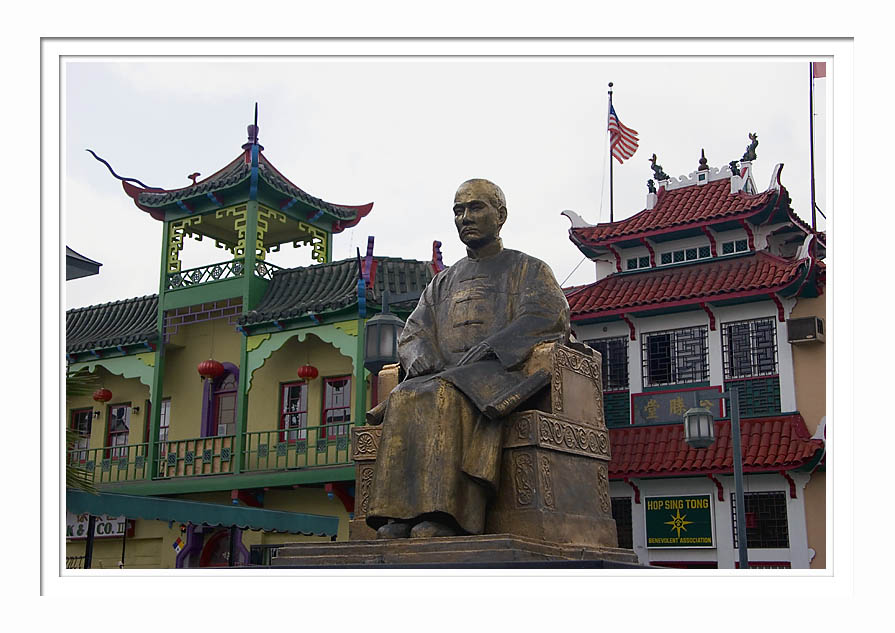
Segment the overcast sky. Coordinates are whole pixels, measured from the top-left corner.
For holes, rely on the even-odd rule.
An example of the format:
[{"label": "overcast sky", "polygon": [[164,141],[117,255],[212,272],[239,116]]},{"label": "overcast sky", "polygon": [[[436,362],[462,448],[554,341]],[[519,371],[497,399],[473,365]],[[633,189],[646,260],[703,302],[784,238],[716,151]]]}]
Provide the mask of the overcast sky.
[{"label": "overcast sky", "polygon": [[[604,58],[337,58],[244,60],[70,59],[63,64],[63,241],[76,251],[103,264],[99,275],[64,283],[66,309],[158,292],[162,224],[136,207],[113,176],[84,150],[89,147],[111,164],[119,175],[138,179],[153,187],[178,188],[189,184],[188,173],[210,175],[238,156],[258,101],[260,138],[266,156],[286,177],[309,194],[337,204],[375,203],[372,212],[355,227],[334,236],[334,260],[352,256],[375,235],[375,254],[429,260],[433,240],[442,240],[444,261],[448,266],[466,254],[452,223],[452,197],[459,183],[476,176],[491,179],[505,190],[509,214],[502,235],[506,247],[522,250],[546,261],[564,286],[594,281],[594,268],[568,240],[569,221],[559,213],[570,208],[592,223],[609,221],[608,143],[606,130],[607,84],[614,81],[614,104],[622,123],[638,131],[641,145],[633,158],[615,167],[614,216],[617,221],[644,209],[652,153],[672,178],[695,172],[703,147],[710,167],[721,167],[744,154],[750,132],[758,132],[759,144],[753,173],[759,190],[767,188],[775,164],[784,163],[782,182],[792,196],[794,210],[810,225],[808,64],[804,61],[714,60],[608,60]],[[185,268],[225,260],[229,253],[189,239],[180,255]],[[309,247],[269,254],[269,261],[284,267],[309,264]],[[817,80],[816,139],[823,139],[826,79]],[[816,147],[818,201],[825,214],[824,145]]]}]

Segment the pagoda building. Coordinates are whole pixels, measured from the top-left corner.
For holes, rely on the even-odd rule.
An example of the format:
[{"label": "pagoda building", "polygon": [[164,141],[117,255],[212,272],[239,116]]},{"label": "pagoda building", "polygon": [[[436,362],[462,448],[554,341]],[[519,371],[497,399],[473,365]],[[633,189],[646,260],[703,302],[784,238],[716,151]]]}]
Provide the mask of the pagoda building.
[{"label": "pagoda building", "polygon": [[[432,262],[373,256],[371,237],[366,257],[332,262],[333,236],[357,224],[372,210],[372,203],[359,206],[334,204],[309,195],[279,172],[263,154],[256,117],[238,156],[211,176],[178,189],[157,189],[116,175],[136,207],[159,221],[162,237],[158,294],[69,310],[66,316],[67,374],[93,378],[98,388],[94,394],[71,393],[67,399],[68,424],[77,438],[68,451],[68,465],[84,470],[100,495],[67,490],[68,530],[67,552],[73,566],[124,567],[176,568],[268,563],[280,543],[306,539],[346,539],[353,511],[355,474],[351,429],[373,404],[370,374],[364,367],[365,321],[383,310],[384,293],[389,292],[392,312],[406,318],[433,275],[443,267],[436,248]],[[209,240],[228,254],[221,260],[184,270],[180,259],[188,239]],[[283,269],[269,261],[270,253],[289,246],[311,248],[314,265]]]},{"label": "pagoda building", "polygon": [[[602,354],[605,413],[612,453],[609,477],[621,545],[634,548],[642,563],[676,567],[733,568],[736,564],[736,516],[728,401],[709,394],[738,389],[741,415],[748,553],[751,567],[825,567],[824,453],[825,407],[824,334],[825,235],[814,231],[793,212],[790,196],[781,182],[782,165],[775,166],[768,188],[758,191],[752,173],[757,136],[742,159],[719,169],[709,167],[704,151],[696,171],[678,178],[669,177],[653,156],[645,208],[625,220],[593,225],[568,210],[570,240],[595,263],[596,282],[566,289],[574,334]],[[682,414],[696,405],[708,408],[715,418],[715,444],[702,450],[685,443]]]}]

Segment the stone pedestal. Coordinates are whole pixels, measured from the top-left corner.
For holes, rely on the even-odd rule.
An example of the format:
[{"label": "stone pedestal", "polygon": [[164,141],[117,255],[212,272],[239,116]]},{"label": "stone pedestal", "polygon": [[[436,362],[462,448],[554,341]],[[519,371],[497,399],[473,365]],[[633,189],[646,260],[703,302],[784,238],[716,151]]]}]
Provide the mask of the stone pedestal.
[{"label": "stone pedestal", "polygon": [[352,436],[353,456],[356,464],[355,501],[354,519],[349,520],[349,541],[371,540],[376,538],[376,531],[367,526],[365,521],[367,514],[369,499],[374,477],[375,461],[382,430],[381,426],[351,427]]},{"label": "stone pedestal", "polygon": [[636,555],[631,550],[603,547],[564,546],[507,534],[491,535],[366,541],[326,543],[304,543],[280,546],[271,563],[272,567],[287,568],[507,568],[569,567],[574,568],[639,568]]},{"label": "stone pedestal", "polygon": [[560,544],[575,544],[596,547],[617,547],[616,525],[611,515],[608,473],[609,452],[608,431],[541,411],[527,411],[511,415],[506,421],[499,490],[486,515],[485,533],[507,533]]}]

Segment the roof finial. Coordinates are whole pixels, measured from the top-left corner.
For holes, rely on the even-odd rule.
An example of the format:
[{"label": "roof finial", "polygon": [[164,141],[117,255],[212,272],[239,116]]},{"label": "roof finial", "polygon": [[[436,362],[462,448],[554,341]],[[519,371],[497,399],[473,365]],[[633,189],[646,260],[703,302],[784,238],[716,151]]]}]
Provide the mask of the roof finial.
[{"label": "roof finial", "polygon": [[758,140],[757,133],[751,133],[748,135],[751,142],[747,147],[746,151],[742,157],[741,161],[753,161],[757,159],[755,151],[758,145]]},{"label": "roof finial", "polygon": [[241,147],[244,149],[248,149],[254,145],[259,145],[259,149],[263,150],[263,146],[260,146],[259,140],[258,113],[258,105],[256,101],[254,111],[254,123],[248,126],[247,125],[248,142]]},{"label": "roof finial", "polygon": [[705,156],[704,147],[701,151],[701,157],[699,163],[698,171],[706,171],[709,169],[707,160]]},{"label": "roof finial", "polygon": [[668,180],[669,176],[665,173],[661,165],[657,165],[657,157],[655,152],[649,160],[652,163],[651,168],[653,170],[656,180],[662,182],[660,181]]}]

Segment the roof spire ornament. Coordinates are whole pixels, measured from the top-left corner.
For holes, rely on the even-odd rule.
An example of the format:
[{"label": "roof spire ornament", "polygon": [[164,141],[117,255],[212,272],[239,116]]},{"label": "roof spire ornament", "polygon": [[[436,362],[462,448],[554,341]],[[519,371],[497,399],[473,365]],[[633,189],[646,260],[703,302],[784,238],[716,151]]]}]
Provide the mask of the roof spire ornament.
[{"label": "roof spire ornament", "polygon": [[757,157],[755,151],[758,145],[758,140],[757,133],[751,133],[748,135],[751,142],[747,148],[744,154],[741,159],[743,161],[754,161]]},{"label": "roof spire ornament", "polygon": [[655,184],[653,180],[652,179],[648,179],[647,181],[648,193],[652,193],[655,194],[656,192]]},{"label": "roof spire ornament", "polygon": [[704,147],[701,151],[701,157],[699,163],[698,171],[708,171],[709,169],[707,160],[705,156]]},{"label": "roof spire ornament", "polygon": [[254,145],[259,145],[260,150],[264,149],[259,142],[258,112],[258,105],[256,101],[254,111],[254,123],[247,126],[248,142],[241,147],[245,150],[249,149]]},{"label": "roof spire ornament", "polygon": [[732,175],[739,175],[739,171],[738,162],[739,161],[734,160],[730,161],[729,166]]},{"label": "roof spire ornament", "polygon": [[659,181],[668,180],[669,176],[664,172],[662,166],[657,164],[657,158],[655,152],[649,160],[652,163],[651,168],[655,175],[656,180]]}]

